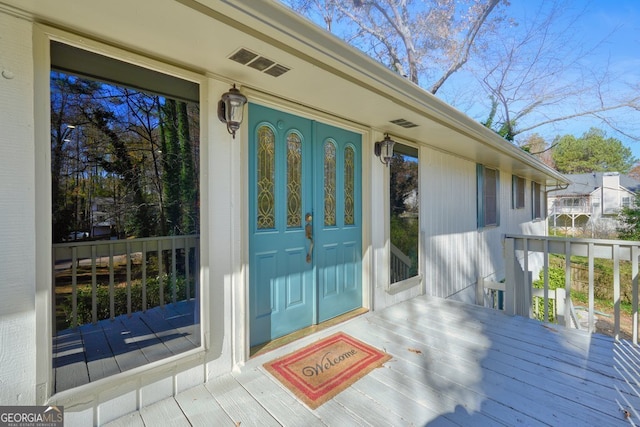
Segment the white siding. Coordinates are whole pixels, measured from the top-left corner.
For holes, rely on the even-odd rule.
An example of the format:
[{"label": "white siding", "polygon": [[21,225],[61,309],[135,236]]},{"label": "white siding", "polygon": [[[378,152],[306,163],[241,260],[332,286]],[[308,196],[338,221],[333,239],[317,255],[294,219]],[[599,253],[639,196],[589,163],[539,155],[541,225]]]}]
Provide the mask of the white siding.
[{"label": "white siding", "polygon": [[0,161],[0,239],[3,243],[0,247],[0,259],[2,259],[0,287],[2,294],[0,301],[0,402],[4,405],[28,405],[34,403],[36,390],[35,311],[35,218],[34,170],[33,73],[31,23],[0,13],[0,147],[2,154]]},{"label": "white siding", "polygon": [[421,210],[425,239],[423,259],[423,272],[427,294],[442,297],[453,297],[472,303],[474,285],[478,277],[500,280],[504,278],[504,264],[502,250],[502,234],[509,233],[545,234],[545,221],[531,222],[531,184],[527,182],[524,209],[511,209],[511,173],[500,172],[500,226],[478,229],[476,213],[476,163],[427,148],[423,148],[420,153],[421,165]]}]

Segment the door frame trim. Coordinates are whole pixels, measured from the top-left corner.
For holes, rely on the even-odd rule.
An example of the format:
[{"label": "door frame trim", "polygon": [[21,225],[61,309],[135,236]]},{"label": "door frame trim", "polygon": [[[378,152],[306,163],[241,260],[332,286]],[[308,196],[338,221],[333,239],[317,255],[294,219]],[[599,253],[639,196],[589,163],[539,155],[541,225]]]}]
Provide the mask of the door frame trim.
[{"label": "door frame trim", "polygon": [[[371,182],[374,136],[375,132],[363,125],[302,105],[273,96],[249,87],[243,87],[242,91],[247,97],[249,102],[312,120],[318,121],[353,132],[361,134],[361,174],[362,196],[361,204],[362,214],[362,307],[370,310],[373,305],[373,265],[371,227],[372,186]],[[249,202],[249,134],[248,120],[244,120],[240,132],[240,152],[242,169],[235,176],[241,184],[241,214],[237,219],[236,230],[240,230],[241,254],[240,270],[241,282],[232,287],[232,326],[233,336],[231,342],[234,366],[242,366],[250,357],[250,322],[249,277],[250,273],[249,232],[248,226],[250,221]]]}]

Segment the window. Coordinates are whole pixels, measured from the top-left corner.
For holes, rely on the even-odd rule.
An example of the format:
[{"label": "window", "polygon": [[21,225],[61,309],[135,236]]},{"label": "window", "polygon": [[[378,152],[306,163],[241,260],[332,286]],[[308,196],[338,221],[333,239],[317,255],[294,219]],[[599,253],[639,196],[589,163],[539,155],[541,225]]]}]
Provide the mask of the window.
[{"label": "window", "polygon": [[525,179],[514,175],[512,177],[512,209],[521,209],[525,207]]},{"label": "window", "polygon": [[533,220],[542,218],[542,200],[541,185],[538,183],[532,181],[532,216]]},{"label": "window", "polygon": [[391,250],[390,259],[391,283],[399,282],[418,275],[419,219],[418,150],[412,147],[397,143],[394,147],[394,154],[390,166],[390,236]]},{"label": "window", "polygon": [[199,347],[201,343],[198,299],[200,211],[199,151],[199,88],[197,84],[51,41],[50,100],[51,130],[51,205],[53,269],[53,311],[55,315],[52,341],[54,392],[60,392]]},{"label": "window", "polygon": [[631,198],[628,196],[623,196],[622,199],[622,207],[625,208],[629,208],[631,205]]},{"label": "window", "polygon": [[488,168],[483,165],[477,164],[477,220],[479,228],[495,226],[499,226],[499,171],[494,169]]}]

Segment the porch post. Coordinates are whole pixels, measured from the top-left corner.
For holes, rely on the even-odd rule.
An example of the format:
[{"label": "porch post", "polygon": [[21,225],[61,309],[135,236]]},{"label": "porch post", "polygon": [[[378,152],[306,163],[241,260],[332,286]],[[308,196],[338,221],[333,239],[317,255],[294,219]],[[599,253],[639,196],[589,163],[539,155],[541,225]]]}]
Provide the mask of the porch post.
[{"label": "porch post", "polygon": [[516,299],[515,291],[516,287],[515,285],[516,279],[516,265],[517,261],[515,255],[515,242],[513,238],[505,237],[505,263],[506,267],[505,272],[505,303],[504,301],[505,312],[510,315],[515,315]]}]

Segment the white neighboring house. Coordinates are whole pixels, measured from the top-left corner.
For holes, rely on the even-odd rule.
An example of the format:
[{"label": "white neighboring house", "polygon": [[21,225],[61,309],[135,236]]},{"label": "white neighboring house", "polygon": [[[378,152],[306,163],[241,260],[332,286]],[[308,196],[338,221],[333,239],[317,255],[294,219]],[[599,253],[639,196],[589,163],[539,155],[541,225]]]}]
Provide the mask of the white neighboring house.
[{"label": "white neighboring house", "polygon": [[640,191],[640,181],[634,179],[629,176],[615,172],[598,172],[583,174],[570,174],[565,177],[572,182],[565,189],[549,192],[547,201],[549,226],[550,231],[556,230],[572,235],[580,235],[594,237],[610,237],[615,231],[619,224],[617,217],[622,208],[631,206],[634,202],[636,194]]},{"label": "white neighboring house", "polygon": [[106,197],[97,197],[92,200],[91,209],[91,238],[109,238],[115,231],[117,214],[114,201],[110,198]]},{"label": "white neighboring house", "polygon": [[[351,169],[335,168],[339,183],[347,175],[355,185],[348,186],[356,211],[338,242],[326,242],[325,248],[352,242],[349,263],[342,262],[358,280],[354,303],[360,309],[375,311],[422,294],[475,302],[475,285],[479,277],[499,281],[505,277],[504,234],[545,235],[547,222],[541,206],[546,189],[568,183],[566,178],[472,119],[286,8],[277,1],[181,0],[40,1],[34,0],[0,0],[0,139],[0,200],[3,273],[0,307],[0,400],[3,405],[64,405],[67,425],[98,425],[242,367],[250,357],[250,335],[262,327],[279,328],[279,321],[253,321],[253,303],[269,311],[270,292],[254,292],[252,279],[271,284],[256,253],[255,164],[257,135],[289,133],[286,122],[302,123],[309,131],[291,132],[318,149],[341,141],[338,136],[319,139],[310,129],[325,129],[350,138],[338,153],[352,160]],[[73,72],[90,64],[85,58],[97,59],[96,66],[83,74],[116,72],[104,78],[131,85],[166,84],[165,90],[193,88],[200,107],[200,218],[197,318],[200,338],[191,350],[57,393],[52,365],[55,303],[53,288],[51,205],[51,145],[50,74],[54,60]],[[418,275],[398,283],[390,281],[389,170],[374,154],[374,145],[386,135],[419,153],[419,234]],[[216,114],[219,99],[234,84],[248,99],[244,121],[233,138]],[[324,231],[321,216],[330,203],[315,210],[315,256],[319,256],[330,230]],[[296,245],[303,260],[290,268],[313,273],[313,265],[305,260],[307,240],[302,232]],[[283,240],[266,241],[261,253],[268,253]],[[312,159],[322,166],[324,151],[315,149]],[[312,275],[313,298],[321,287]],[[161,73],[166,79],[146,78],[149,73]],[[83,242],[82,249],[106,242]],[[323,258],[328,271],[334,267],[330,258]],[[137,72],[119,72],[114,64]]]}]

